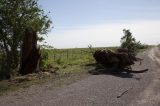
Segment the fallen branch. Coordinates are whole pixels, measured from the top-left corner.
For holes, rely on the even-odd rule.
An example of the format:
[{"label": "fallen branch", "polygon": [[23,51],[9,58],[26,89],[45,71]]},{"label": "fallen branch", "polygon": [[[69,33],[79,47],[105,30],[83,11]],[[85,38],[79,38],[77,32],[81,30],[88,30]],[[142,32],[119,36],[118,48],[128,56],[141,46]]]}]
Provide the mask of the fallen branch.
[{"label": "fallen branch", "polygon": [[126,90],[116,97],[119,98],[120,98],[131,89],[133,89],[131,88],[127,90]]}]

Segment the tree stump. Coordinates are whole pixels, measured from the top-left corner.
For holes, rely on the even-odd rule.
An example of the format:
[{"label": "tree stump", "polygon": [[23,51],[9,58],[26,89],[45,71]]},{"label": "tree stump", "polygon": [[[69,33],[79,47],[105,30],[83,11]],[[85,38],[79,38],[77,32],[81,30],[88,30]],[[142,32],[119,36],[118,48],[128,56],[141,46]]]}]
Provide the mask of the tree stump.
[{"label": "tree stump", "polygon": [[39,67],[40,55],[41,57],[40,53],[40,49],[37,46],[37,36],[36,31],[32,30],[34,29],[28,28],[25,31],[24,38],[22,43],[21,56],[21,61],[20,74],[24,75],[32,73],[39,71]]}]

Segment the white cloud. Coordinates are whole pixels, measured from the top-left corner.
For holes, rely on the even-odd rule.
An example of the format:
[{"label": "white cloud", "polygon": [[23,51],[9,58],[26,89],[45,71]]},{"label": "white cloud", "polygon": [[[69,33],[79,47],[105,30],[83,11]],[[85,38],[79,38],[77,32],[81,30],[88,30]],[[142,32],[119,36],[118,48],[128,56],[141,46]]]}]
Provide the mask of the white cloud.
[{"label": "white cloud", "polygon": [[144,21],[124,21],[117,23],[111,23],[107,24],[107,23],[95,25],[87,25],[75,27],[65,28],[56,28],[48,35],[48,39],[47,37],[46,40],[48,43],[48,44],[52,45],[57,48],[67,48],[82,47],[86,47],[90,44],[97,47],[113,46],[117,46],[120,45],[120,39],[123,35],[123,31],[121,30],[125,29],[123,28],[130,29],[133,34],[134,37],[139,41],[139,39],[142,43],[151,44],[156,44],[160,43],[160,29],[159,31],[160,25],[160,20],[154,20],[156,21],[150,20],[146,20]]}]

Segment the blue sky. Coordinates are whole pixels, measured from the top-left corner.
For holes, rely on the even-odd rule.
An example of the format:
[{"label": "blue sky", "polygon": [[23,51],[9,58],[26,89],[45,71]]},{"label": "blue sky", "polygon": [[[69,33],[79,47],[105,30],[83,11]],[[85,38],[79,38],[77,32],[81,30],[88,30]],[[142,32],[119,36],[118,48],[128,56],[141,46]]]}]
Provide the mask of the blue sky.
[{"label": "blue sky", "polygon": [[134,36],[139,40],[144,43],[151,44],[155,44],[160,43],[160,31],[157,29],[160,28],[160,0],[39,0],[39,3],[46,13],[50,11],[49,15],[53,23],[54,28],[51,31],[46,39],[47,43],[57,48],[67,48],[82,47],[86,47],[90,44],[97,47],[100,46],[118,46],[120,43],[120,39],[123,35],[122,28],[130,29]]}]

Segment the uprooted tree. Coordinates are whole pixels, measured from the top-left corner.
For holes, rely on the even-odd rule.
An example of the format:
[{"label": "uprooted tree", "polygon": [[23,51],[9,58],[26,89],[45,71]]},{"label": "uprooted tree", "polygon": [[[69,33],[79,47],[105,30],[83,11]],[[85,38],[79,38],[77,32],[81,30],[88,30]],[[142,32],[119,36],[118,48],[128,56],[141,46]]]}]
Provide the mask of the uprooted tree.
[{"label": "uprooted tree", "polygon": [[[0,69],[1,67],[0,71],[2,71],[7,74],[11,73],[15,70],[17,70],[20,63],[21,46],[23,38],[24,38],[24,33],[26,28],[30,27],[34,30],[39,34],[45,34],[47,33],[49,28],[50,28],[51,21],[48,17],[48,16],[44,14],[44,12],[40,7],[37,2],[39,1],[37,0],[0,0],[0,57]],[[38,37],[39,40],[42,40],[42,38]]]},{"label": "uprooted tree", "polygon": [[121,43],[122,43],[120,48],[116,49],[116,51],[112,52],[114,51],[108,50],[96,50],[93,54],[93,56],[98,64],[100,64],[106,68],[110,68],[115,69],[115,68],[122,69],[127,69],[124,71],[130,72],[139,73],[147,71],[148,70],[137,71],[139,72],[135,71],[137,72],[131,70],[131,65],[133,65],[135,61],[140,61],[141,64],[142,59],[136,57],[136,53],[135,52],[137,48],[136,48],[139,43],[140,45],[140,42],[136,42],[136,40],[137,39],[133,38],[132,34],[129,30],[125,30],[125,29],[123,30],[125,35],[121,38]]},{"label": "uprooted tree", "polygon": [[93,57],[94,57],[97,63],[98,64],[99,64],[108,69],[115,69],[117,70],[113,70],[111,71],[121,72],[119,71],[124,71],[128,73],[142,73],[148,71],[147,69],[138,71],[134,71],[131,69],[131,65],[133,65],[135,61],[140,61],[140,64],[142,59],[138,58],[137,58],[133,55],[127,51],[125,50],[127,49],[117,49],[117,51],[115,52],[113,52],[109,50],[97,50],[93,53]]}]

